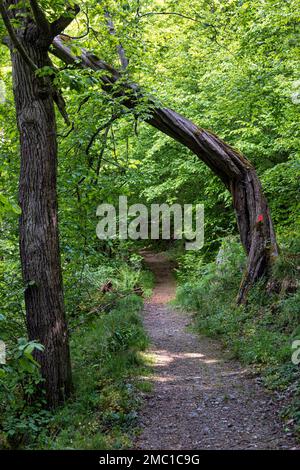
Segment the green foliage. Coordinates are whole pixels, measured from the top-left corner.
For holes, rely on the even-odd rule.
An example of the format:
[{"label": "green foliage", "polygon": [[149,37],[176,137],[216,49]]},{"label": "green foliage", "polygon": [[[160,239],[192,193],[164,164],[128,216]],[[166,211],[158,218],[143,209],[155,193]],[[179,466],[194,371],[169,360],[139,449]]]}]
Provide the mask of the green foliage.
[{"label": "green foliage", "polygon": [[[273,279],[269,281],[270,289],[266,288],[265,281],[261,281],[250,291],[248,306],[236,306],[235,299],[241,276],[241,260],[237,253],[242,251],[237,243],[230,238],[224,241],[217,258],[216,262],[202,266],[197,272],[198,282],[193,276],[191,281],[185,277],[183,283],[178,289],[177,300],[185,308],[197,311],[196,323],[200,330],[209,334],[220,335],[227,345],[245,362],[266,364],[277,363],[289,358],[291,353],[290,346],[291,336],[299,324],[299,292],[288,294],[284,287],[287,280],[293,279],[292,289],[296,289],[297,283],[295,275],[300,276],[294,269],[295,258],[291,252],[283,252],[274,266]],[[287,256],[290,264],[284,264],[284,260]],[[286,272],[284,271],[277,267],[285,265]],[[269,290],[276,286],[276,292]]]},{"label": "green foliage", "polygon": [[[80,288],[80,293],[67,303],[70,323],[73,366],[75,378],[75,398],[55,415],[46,410],[39,367],[33,356],[35,350],[42,351],[43,346],[34,341],[29,342],[24,338],[15,339],[15,333],[24,329],[4,308],[6,315],[0,315],[0,339],[7,341],[8,363],[0,368],[0,448],[59,448],[63,447],[86,448],[121,448],[129,446],[130,438],[139,402],[139,397],[136,386],[140,383],[136,377],[141,373],[145,376],[144,360],[139,354],[148,344],[139,316],[139,312],[143,304],[141,297],[132,294],[138,285],[145,294],[151,292],[153,277],[149,272],[142,269],[141,259],[139,255],[128,256],[128,264],[120,258],[110,259],[101,255],[102,265],[96,269],[87,265],[78,273],[74,273],[77,279],[72,291],[74,296],[76,288]],[[88,429],[89,423],[93,423],[90,433],[85,433],[84,439],[78,431],[78,419],[83,421]],[[101,287],[113,279],[113,290],[108,292],[101,292]],[[62,436],[55,437],[60,426],[65,426]],[[17,315],[20,316],[22,305],[17,304]],[[93,418],[92,411],[97,410]]]},{"label": "green foliage", "polygon": [[147,374],[147,366],[143,357],[140,352],[146,348],[148,342],[144,332],[139,314],[142,304],[142,300],[135,295],[119,300],[114,309],[93,320],[77,329],[73,334],[71,344],[75,384],[75,397],[55,414],[49,426],[47,436],[43,436],[37,445],[41,448],[60,449],[120,449],[130,447],[130,440],[133,436],[135,431],[137,412],[140,405],[140,396],[138,392],[141,383],[139,376]]},{"label": "green foliage", "polygon": [[39,366],[33,356],[34,351],[43,351],[43,346],[35,341],[28,342],[25,338],[20,338],[15,346],[8,350],[8,355],[6,364],[1,366],[0,371],[0,408],[1,412],[0,427],[0,448],[18,448],[35,441],[44,431],[45,426],[49,423],[51,416],[49,412],[45,410],[45,401],[43,392],[41,388],[43,381],[40,374]]},{"label": "green foliage", "polygon": [[296,196],[299,192],[300,161],[299,156],[293,160],[292,159],[284,163],[279,164],[268,170],[264,173],[263,180],[264,187],[269,201],[273,219],[277,225],[279,233],[284,233],[285,239],[289,233],[291,237],[299,231],[300,223],[299,212],[300,214],[300,204],[299,197]]}]

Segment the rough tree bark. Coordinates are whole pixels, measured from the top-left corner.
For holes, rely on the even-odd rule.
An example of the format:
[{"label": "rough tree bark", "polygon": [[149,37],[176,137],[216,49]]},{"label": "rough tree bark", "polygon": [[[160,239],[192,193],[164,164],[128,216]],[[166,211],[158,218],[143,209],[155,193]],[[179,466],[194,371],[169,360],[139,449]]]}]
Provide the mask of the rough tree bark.
[{"label": "rough tree bark", "polygon": [[[241,240],[248,257],[246,269],[241,284],[237,299],[237,303],[245,303],[249,289],[253,283],[268,272],[273,260],[278,254],[278,248],[268,205],[255,169],[246,158],[211,132],[197,126],[189,120],[171,109],[158,107],[150,103],[151,107],[151,117],[147,118],[147,122],[187,147],[193,152],[219,177],[231,194]],[[53,42],[54,54],[67,64],[89,68],[95,71],[104,69],[108,73],[102,77],[103,87],[108,91],[119,81],[121,73],[94,55],[84,50],[80,58],[74,56],[61,37],[57,36]],[[130,108],[134,108],[141,94],[137,84],[122,84],[119,90],[114,87],[113,94],[124,97],[123,104]]]},{"label": "rough tree bark", "polygon": [[[44,345],[44,352],[34,353],[41,366],[41,372],[45,382],[46,398],[50,407],[54,407],[70,395],[72,388],[71,369],[67,326],[65,317],[59,245],[56,184],[57,166],[57,148],[56,125],[53,99],[58,97],[49,80],[36,77],[36,70],[49,64],[48,50],[54,36],[60,31],[59,22],[50,25],[35,1],[31,2],[31,10],[21,7],[18,0],[0,1],[1,13],[9,34],[8,44],[10,48],[13,74],[13,85],[18,128],[20,136],[21,162],[19,190],[19,201],[22,212],[20,219],[20,253],[25,292],[26,318],[29,339],[38,341]],[[11,20],[17,18],[21,23],[16,30],[12,28]],[[17,9],[9,9],[9,5],[18,5]],[[66,17],[63,17],[61,27],[65,26]]]}]

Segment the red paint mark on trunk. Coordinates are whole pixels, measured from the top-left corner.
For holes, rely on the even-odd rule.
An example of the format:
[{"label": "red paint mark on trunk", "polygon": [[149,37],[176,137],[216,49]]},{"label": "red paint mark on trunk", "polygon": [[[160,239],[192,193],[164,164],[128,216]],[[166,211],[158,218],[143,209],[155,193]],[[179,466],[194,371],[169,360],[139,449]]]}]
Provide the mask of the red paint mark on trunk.
[{"label": "red paint mark on trunk", "polygon": [[257,218],[257,223],[262,223],[264,219],[263,215],[261,214],[259,214]]}]

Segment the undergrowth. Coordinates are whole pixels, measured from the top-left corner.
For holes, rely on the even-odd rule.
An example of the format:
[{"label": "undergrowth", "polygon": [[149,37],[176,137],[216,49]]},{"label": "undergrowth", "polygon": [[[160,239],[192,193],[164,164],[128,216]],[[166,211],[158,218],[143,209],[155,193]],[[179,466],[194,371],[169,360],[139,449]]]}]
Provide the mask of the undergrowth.
[{"label": "undergrowth", "polygon": [[139,314],[142,307],[142,301],[137,296],[133,295],[118,301],[114,309],[77,330],[72,336],[71,347],[73,362],[75,388],[76,392],[72,400],[67,404],[52,417],[46,436],[39,443],[38,448],[63,449],[121,449],[129,447],[135,431],[137,412],[140,405],[140,395],[138,391],[143,389],[144,385],[139,377],[147,375],[148,368],[142,353],[147,345],[147,339],[144,332]]},{"label": "undergrowth", "polygon": [[239,242],[233,236],[224,240],[215,262],[205,264],[196,252],[182,256],[179,260],[178,278],[180,285],[177,291],[177,303],[186,310],[194,311],[195,327],[201,333],[218,338],[232,351],[234,356],[246,364],[253,364],[262,375],[267,386],[293,397],[289,405],[282,413],[294,421],[297,429],[300,432],[300,408],[299,365],[291,363],[293,341],[300,338],[300,292],[298,288],[299,277],[299,240],[294,239],[290,242],[284,244],[279,257],[273,268],[271,279],[259,282],[250,291],[247,306],[237,306],[235,301],[245,262],[245,257]]},{"label": "undergrowth", "polygon": [[143,269],[140,255],[133,255],[128,262],[120,261],[104,263],[99,268],[86,266],[80,273],[80,296],[75,297],[79,302],[68,304],[69,310],[68,314],[74,386],[74,393],[71,399],[54,412],[47,409],[45,398],[40,386],[43,381],[40,375],[39,366],[34,359],[34,350],[43,348],[38,342],[30,342],[24,337],[18,338],[11,335],[13,325],[4,316],[0,316],[2,338],[11,338],[7,343],[7,363],[0,367],[0,448],[5,449],[121,449],[129,447],[136,430],[136,418],[142,394],[149,391],[150,383],[145,378],[149,370],[148,360],[143,353],[148,343],[143,327],[140,314],[143,304],[143,297],[150,295],[153,282],[152,274]]}]

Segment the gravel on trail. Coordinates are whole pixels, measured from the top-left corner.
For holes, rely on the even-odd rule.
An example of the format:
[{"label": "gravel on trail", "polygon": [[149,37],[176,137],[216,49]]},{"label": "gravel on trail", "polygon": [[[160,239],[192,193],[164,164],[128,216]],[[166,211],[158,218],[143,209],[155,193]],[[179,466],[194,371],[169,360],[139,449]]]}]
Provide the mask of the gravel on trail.
[{"label": "gravel on trail", "polygon": [[147,450],[169,450],[234,449],[294,449],[299,448],[291,432],[285,432],[283,422],[278,415],[280,405],[274,395],[265,390],[258,379],[237,361],[230,359],[218,341],[189,332],[186,327],[192,322],[191,315],[179,311],[167,304],[175,295],[176,286],[170,263],[164,254],[146,252],[142,253],[146,262],[155,275],[156,283],[151,299],[145,303],[144,314],[144,323],[151,340],[150,355],[154,358],[153,377],[154,390],[147,396],[139,418],[141,433],[136,439],[135,448]]}]

